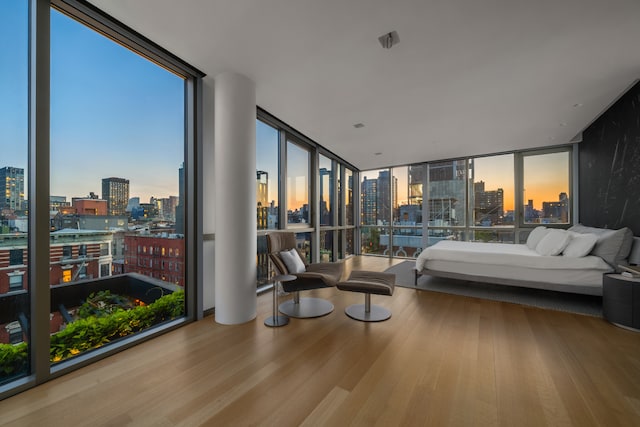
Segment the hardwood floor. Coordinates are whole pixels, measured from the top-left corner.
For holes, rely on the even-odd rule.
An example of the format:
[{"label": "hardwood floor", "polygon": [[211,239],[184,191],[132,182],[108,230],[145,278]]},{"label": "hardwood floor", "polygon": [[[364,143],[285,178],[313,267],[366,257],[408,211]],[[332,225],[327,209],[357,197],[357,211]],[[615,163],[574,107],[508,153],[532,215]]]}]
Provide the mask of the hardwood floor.
[{"label": "hardwood floor", "polygon": [[[640,334],[616,327],[598,318],[551,311],[510,304],[397,287],[392,297],[372,296],[372,303],[390,308],[394,315],[384,323],[361,323],[345,316],[344,307],[365,301],[363,295],[330,289],[306,293],[329,298],[337,307],[329,316],[313,319],[293,319],[285,328],[267,328],[262,322],[271,312],[271,293],[259,296],[257,320],[234,326],[217,325],[211,316],[0,402],[0,424],[11,426],[230,426],[263,425],[271,426],[418,425],[474,425],[535,426],[553,425],[606,426],[640,425]],[[347,262],[347,269],[383,270],[392,264],[384,258],[357,257]]]}]

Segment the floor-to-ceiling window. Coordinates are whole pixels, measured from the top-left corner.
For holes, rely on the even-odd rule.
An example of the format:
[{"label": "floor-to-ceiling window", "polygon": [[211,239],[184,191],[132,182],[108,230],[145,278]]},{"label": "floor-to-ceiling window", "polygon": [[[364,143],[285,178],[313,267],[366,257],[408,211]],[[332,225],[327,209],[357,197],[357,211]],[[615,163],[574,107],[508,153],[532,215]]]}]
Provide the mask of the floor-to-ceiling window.
[{"label": "floor-to-ceiling window", "polygon": [[257,289],[261,291],[270,287],[274,273],[267,254],[266,234],[287,230],[295,233],[297,247],[309,262],[328,262],[346,258],[354,253],[354,233],[356,226],[354,222],[354,168],[264,110],[258,108],[256,127],[256,172],[257,192],[256,196],[258,225],[257,234]]},{"label": "floor-to-ceiling window", "polygon": [[[67,301],[52,313],[52,362],[57,362],[103,345],[126,332],[116,330],[95,336],[85,333],[83,342],[73,342],[68,336],[90,328],[92,323],[120,310],[132,313],[161,303],[160,299],[174,299],[173,293],[182,293],[185,282],[183,204],[181,200],[180,177],[184,162],[184,107],[185,101],[184,78],[168,71],[66,15],[54,10],[51,14],[51,157],[50,176],[51,195],[65,205],[52,207],[55,216],[51,226],[51,287],[64,284],[87,288],[87,281],[106,282],[81,301]],[[115,286],[105,277],[123,275],[137,273],[156,280],[148,285],[150,291],[142,295]],[[184,313],[184,301],[176,298],[176,310]]]},{"label": "floor-to-ceiling window", "polygon": [[28,105],[29,93],[28,78],[29,74],[28,45],[28,0],[8,0],[0,3],[0,64],[0,151],[0,185],[2,189],[0,200],[0,387],[28,374],[30,370],[29,356],[30,348],[30,290],[27,267],[28,253],[28,215],[26,178],[29,174],[28,153]]},{"label": "floor-to-ceiling window", "polygon": [[[258,231],[265,230],[277,230],[279,226],[279,184],[280,178],[279,159],[280,155],[279,142],[279,131],[274,127],[260,120],[256,120],[256,210]],[[257,282],[258,288],[270,281],[269,262],[266,237],[263,232],[257,236]]]},{"label": "floor-to-ceiling window", "polygon": [[515,193],[514,188],[514,153],[494,156],[478,157],[469,159],[469,204],[471,233],[470,240],[487,241],[514,242]]},{"label": "floor-to-ceiling window", "polygon": [[360,171],[360,219],[361,253],[365,254],[386,255],[390,254],[390,236],[392,216],[392,187],[397,186],[397,178],[392,177],[389,169]]},{"label": "floor-to-ceiling window", "polygon": [[392,168],[392,175],[396,180],[394,189],[395,195],[392,199],[393,207],[393,223],[392,236],[393,256],[411,258],[417,257],[423,247],[422,236],[422,191],[425,165],[412,165]]},{"label": "floor-to-ceiling window", "polygon": [[427,224],[428,232],[427,247],[443,239],[465,240],[466,213],[467,207],[467,162],[463,160],[454,160],[450,161],[427,163],[427,180],[428,184],[427,201]]},{"label": "floor-to-ceiling window", "polygon": [[444,239],[475,241],[522,243],[533,228],[540,224],[564,228],[571,223],[571,170],[572,146],[553,148],[473,157],[360,172],[361,219],[360,223],[361,253],[406,258],[416,257],[424,248]]},{"label": "floor-to-ceiling window", "polygon": [[344,176],[341,187],[344,200],[344,215],[340,216],[341,225],[345,226],[342,232],[341,247],[345,248],[341,253],[340,258],[345,258],[350,255],[353,255],[355,250],[355,228],[356,224],[354,218],[354,174],[353,170],[343,166],[344,172]]},{"label": "floor-to-ceiling window", "polygon": [[531,152],[523,153],[522,158],[523,179],[522,198],[524,207],[523,224],[567,224],[571,223],[570,182],[570,164],[571,154],[569,150],[542,152],[542,153]]},{"label": "floor-to-ceiling window", "polygon": [[320,258],[322,262],[327,262],[333,259],[334,251],[334,233],[332,227],[336,222],[335,213],[336,215],[336,190],[338,187],[338,181],[336,181],[336,173],[333,161],[320,153],[319,158],[318,180],[319,182],[319,206],[320,238]]},{"label": "floor-to-ceiling window", "polygon": [[0,228],[0,398],[135,344],[138,339],[151,337],[196,316],[197,202],[194,181],[197,160],[199,101],[202,74],[140,35],[120,26],[105,14],[77,1],[13,0],[2,3],[0,60],[1,116],[0,122],[1,174],[6,190]]}]

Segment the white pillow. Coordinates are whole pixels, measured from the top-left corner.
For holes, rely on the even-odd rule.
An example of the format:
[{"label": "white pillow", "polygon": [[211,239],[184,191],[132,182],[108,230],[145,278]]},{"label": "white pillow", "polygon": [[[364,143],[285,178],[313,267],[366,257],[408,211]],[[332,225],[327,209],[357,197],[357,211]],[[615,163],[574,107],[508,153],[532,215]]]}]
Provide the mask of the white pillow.
[{"label": "white pillow", "polygon": [[558,229],[549,229],[547,233],[540,241],[536,247],[536,252],[544,256],[553,256],[561,254],[562,252],[568,245],[571,237],[567,231]]},{"label": "white pillow", "polygon": [[571,238],[569,243],[563,251],[563,256],[574,258],[578,258],[583,257],[587,255],[591,252],[595,245],[598,240],[598,236],[590,233],[586,234],[582,234],[569,231]]},{"label": "white pillow", "polygon": [[296,249],[295,248],[290,250],[280,252],[281,257],[286,266],[289,273],[293,274],[305,272],[305,266]]},{"label": "white pillow", "polygon": [[549,231],[546,227],[542,226],[538,226],[532,230],[529,234],[527,238],[526,244],[529,249],[535,250],[538,244],[547,233]]}]

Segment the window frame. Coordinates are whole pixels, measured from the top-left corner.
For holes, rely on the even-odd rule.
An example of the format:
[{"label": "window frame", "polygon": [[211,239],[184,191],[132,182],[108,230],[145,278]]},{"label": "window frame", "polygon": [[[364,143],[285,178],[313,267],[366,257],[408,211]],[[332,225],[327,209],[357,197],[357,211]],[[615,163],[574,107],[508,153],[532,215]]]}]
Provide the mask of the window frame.
[{"label": "window frame", "polygon": [[[30,367],[28,376],[0,386],[0,399],[4,398],[86,365],[137,344],[142,339],[148,339],[202,317],[202,214],[203,207],[202,200],[202,113],[203,73],[89,3],[79,0],[23,0],[29,4],[29,66],[28,139],[29,153],[27,182],[29,221],[27,274],[29,279],[30,307],[29,343]],[[49,211],[50,193],[50,44],[51,30],[50,19],[52,8],[83,24],[171,72],[184,78],[184,154],[185,193],[184,197],[185,251],[185,317],[146,331],[141,335],[124,338],[113,345],[101,347],[86,355],[51,366],[49,358],[50,288],[49,278],[50,260],[50,222]]]}]

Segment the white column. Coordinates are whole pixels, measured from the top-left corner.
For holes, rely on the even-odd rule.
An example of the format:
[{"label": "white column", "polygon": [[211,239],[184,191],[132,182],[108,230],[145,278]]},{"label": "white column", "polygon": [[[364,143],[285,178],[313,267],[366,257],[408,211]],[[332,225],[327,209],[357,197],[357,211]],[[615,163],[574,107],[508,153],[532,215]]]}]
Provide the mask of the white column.
[{"label": "white column", "polygon": [[215,77],[214,131],[215,137],[214,169],[215,195],[215,321],[224,324],[237,324],[249,321],[256,317],[257,296],[256,291],[256,230],[257,226],[256,209],[256,110],[255,84],[249,79],[233,72],[225,72]]}]

